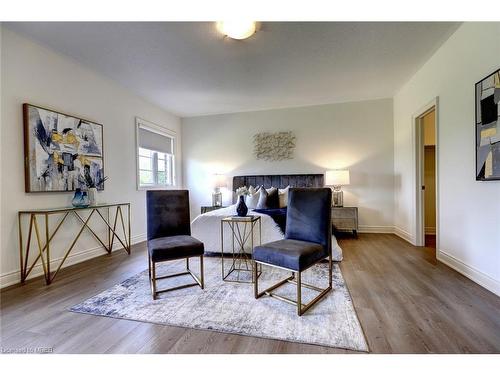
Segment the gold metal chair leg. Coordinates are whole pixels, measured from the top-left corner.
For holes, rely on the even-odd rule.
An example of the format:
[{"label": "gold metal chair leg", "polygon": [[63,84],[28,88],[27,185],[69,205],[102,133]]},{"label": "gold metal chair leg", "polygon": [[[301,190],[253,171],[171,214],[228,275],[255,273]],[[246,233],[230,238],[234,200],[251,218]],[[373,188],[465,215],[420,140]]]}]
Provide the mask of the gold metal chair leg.
[{"label": "gold metal chair leg", "polygon": [[152,261],[151,269],[152,273],[151,282],[151,286],[153,298],[154,301],[156,298],[156,270],[155,263],[156,262]]},{"label": "gold metal chair leg", "polygon": [[[158,294],[176,290],[196,286],[198,286],[204,289],[204,267],[203,260],[204,260],[203,255],[200,258],[200,276],[198,277],[189,267],[189,258],[186,258],[186,271],[172,274],[165,275],[157,277],[156,274],[156,263],[152,261],[150,257],[148,257],[149,262],[150,266],[150,279],[153,298],[155,300]],[[182,276],[185,275],[190,275],[194,279],[195,283],[186,284],[177,286],[171,288],[158,290],[156,286],[156,281],[159,280],[175,277]]]},{"label": "gold metal chair leg", "polygon": [[204,289],[204,258],[202,254],[200,257],[200,275],[201,285],[201,289]]},{"label": "gold metal chair leg", "polygon": [[151,258],[148,250],[148,269],[149,279],[151,283]]},{"label": "gold metal chair leg", "polygon": [[329,259],[329,287],[332,288],[332,284],[333,270],[332,253],[333,252],[330,252]]},{"label": "gold metal chair leg", "polygon": [[[266,290],[259,292],[258,287],[258,278],[255,279],[254,288],[254,297],[257,299],[264,295],[266,295],[282,301],[296,306],[298,316],[301,316],[324,297],[328,292],[332,290],[332,263],[330,258],[329,267],[329,272],[330,278],[328,287],[324,289],[302,282],[301,272],[297,271],[291,271],[291,276],[267,288]],[[297,299],[295,300],[273,293],[275,292],[272,291],[287,283],[295,284],[297,288]],[[319,294],[306,304],[302,304],[302,287],[303,287],[317,291]],[[257,268],[256,266],[253,271],[255,276]]]},{"label": "gold metal chair leg", "polygon": [[253,269],[254,287],[254,295],[255,299],[257,299],[259,298],[258,294],[258,263],[257,263],[254,261],[253,260],[254,265]]},{"label": "gold metal chair leg", "polygon": [[301,272],[296,272],[297,288],[297,310],[298,316],[301,316],[302,314],[301,292]]}]

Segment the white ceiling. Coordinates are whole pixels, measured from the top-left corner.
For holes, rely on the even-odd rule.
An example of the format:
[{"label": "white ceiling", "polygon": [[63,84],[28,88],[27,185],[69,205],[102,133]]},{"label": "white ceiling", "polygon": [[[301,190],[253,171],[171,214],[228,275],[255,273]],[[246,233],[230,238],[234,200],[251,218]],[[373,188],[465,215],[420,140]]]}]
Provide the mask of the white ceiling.
[{"label": "white ceiling", "polygon": [[74,59],[125,86],[139,95],[173,113],[183,117],[207,114],[236,112],[391,97],[457,28],[459,23],[395,23],[329,22],[317,23],[297,22],[261,23],[259,31],[249,39],[238,41],[226,38],[217,32],[213,22],[117,23],[8,23],[4,25]]}]

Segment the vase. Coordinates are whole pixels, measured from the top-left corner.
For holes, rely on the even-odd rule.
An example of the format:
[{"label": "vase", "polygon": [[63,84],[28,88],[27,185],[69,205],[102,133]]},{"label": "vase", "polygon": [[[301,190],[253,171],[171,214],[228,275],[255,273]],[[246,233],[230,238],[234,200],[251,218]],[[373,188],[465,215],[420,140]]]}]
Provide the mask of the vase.
[{"label": "vase", "polygon": [[238,216],[242,217],[246,216],[248,212],[248,208],[246,205],[243,194],[240,197],[239,195],[239,200],[236,210]]},{"label": "vase", "polygon": [[89,197],[86,191],[83,191],[82,194],[82,207],[87,207],[91,204],[90,203]]},{"label": "vase", "polygon": [[88,191],[89,204],[92,206],[94,206],[98,203],[97,200],[97,195],[98,193],[97,188],[90,188]]},{"label": "vase", "polygon": [[87,207],[89,204],[89,199],[86,192],[81,192],[83,191],[79,188],[78,187],[75,191],[74,196],[72,200],[72,205],[75,207]]}]

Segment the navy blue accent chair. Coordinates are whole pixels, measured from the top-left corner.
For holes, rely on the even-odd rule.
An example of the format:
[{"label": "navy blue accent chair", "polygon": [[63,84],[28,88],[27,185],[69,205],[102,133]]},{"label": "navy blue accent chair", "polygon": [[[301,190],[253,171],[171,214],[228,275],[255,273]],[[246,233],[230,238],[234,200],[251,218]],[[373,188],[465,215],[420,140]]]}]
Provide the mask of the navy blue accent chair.
[{"label": "navy blue accent chair", "polygon": [[[285,239],[256,246],[253,250],[253,260],[257,263],[254,269],[254,293],[256,298],[266,295],[277,298],[296,305],[298,315],[300,316],[328,293],[332,288],[332,226],[331,217],[332,195],[331,188],[290,188],[286,222]],[[258,289],[257,264],[272,266],[291,271],[291,276],[261,292]],[[301,282],[301,273],[326,258],[328,258],[329,274],[328,287],[324,289]],[[286,283],[292,283],[297,285],[297,300],[294,301],[271,292]],[[301,286],[321,292],[313,300],[306,304],[302,304],[301,291]]]},{"label": "navy blue accent chair", "polygon": [[[147,191],[146,197],[147,205],[147,239],[149,274],[153,299],[160,293],[187,287],[198,286],[204,288],[203,262],[204,248],[203,243],[191,236],[189,201],[189,192],[185,190],[159,190],[155,191]],[[186,271],[158,277],[156,273],[156,263],[168,261],[186,258]],[[186,284],[163,290],[157,290],[155,281],[183,275],[191,275],[196,283]],[[199,278],[190,270],[189,259],[193,257],[199,257],[201,274]]]}]

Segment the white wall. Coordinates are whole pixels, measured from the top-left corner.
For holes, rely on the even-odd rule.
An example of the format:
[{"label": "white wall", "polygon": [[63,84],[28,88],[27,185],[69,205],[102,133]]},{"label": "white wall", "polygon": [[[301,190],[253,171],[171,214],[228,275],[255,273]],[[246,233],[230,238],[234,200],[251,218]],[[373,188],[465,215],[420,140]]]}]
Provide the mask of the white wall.
[{"label": "white wall", "polygon": [[464,23],[451,37],[411,79],[394,98],[394,121],[396,192],[395,199],[395,218],[400,234],[415,242],[415,160],[412,116],[435,97],[439,97],[438,126],[438,232],[438,258],[494,292],[500,295],[500,181],[490,182],[475,182],[475,173],[474,84],[500,67],[500,23]]},{"label": "white wall", "polygon": [[[211,193],[210,178],[213,173],[223,173],[229,176],[230,184],[234,175],[304,173],[323,173],[329,169],[350,168],[351,185],[345,187],[344,204],[359,206],[360,229],[366,231],[393,231],[393,132],[392,99],[379,100],[230,114],[187,118],[182,119],[184,185],[190,190],[192,217],[200,213],[200,205],[211,205]],[[253,134],[265,131],[273,132],[290,130],[294,132],[297,140],[294,160],[274,162],[256,160],[253,154]],[[230,197],[227,191],[224,197],[227,204]]]},{"label": "white wall", "polygon": [[[22,103],[27,102],[83,117],[104,124],[104,148],[105,174],[109,177],[104,192],[99,194],[99,200],[107,202],[123,201],[132,203],[132,235],[135,242],[145,240],[145,191],[136,191],[135,124],[135,115],[178,132],[177,178],[182,181],[180,149],[180,119],[139,98],[109,80],[90,71],[72,60],[60,55],[10,31],[4,27],[2,34],[1,55],[1,107],[1,259],[1,280],[2,286],[19,281],[17,211],[23,209],[65,206],[70,204],[72,193],[44,193],[28,194],[24,192]],[[68,264],[105,253],[93,238],[87,235],[82,237],[68,260]],[[64,250],[62,244],[67,244],[74,231],[78,228],[74,219],[64,232],[58,233],[51,251],[55,259],[62,256]],[[38,267],[35,274],[42,270]]]}]

